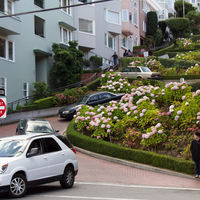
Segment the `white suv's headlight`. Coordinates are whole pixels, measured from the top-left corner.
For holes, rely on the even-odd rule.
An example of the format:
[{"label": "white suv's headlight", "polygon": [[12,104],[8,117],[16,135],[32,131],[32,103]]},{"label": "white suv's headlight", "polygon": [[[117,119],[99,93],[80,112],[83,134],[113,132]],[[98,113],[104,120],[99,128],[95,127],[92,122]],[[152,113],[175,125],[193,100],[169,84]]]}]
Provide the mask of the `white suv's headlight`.
[{"label": "white suv's headlight", "polygon": [[6,170],[8,166],[8,164],[5,164],[1,166],[0,169],[0,174],[3,174]]}]

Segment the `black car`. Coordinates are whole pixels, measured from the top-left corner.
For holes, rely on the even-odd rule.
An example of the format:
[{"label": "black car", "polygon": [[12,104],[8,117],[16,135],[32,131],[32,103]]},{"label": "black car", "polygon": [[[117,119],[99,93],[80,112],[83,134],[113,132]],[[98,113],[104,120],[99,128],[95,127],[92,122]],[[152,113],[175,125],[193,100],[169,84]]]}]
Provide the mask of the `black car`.
[{"label": "black car", "polygon": [[61,118],[65,118],[69,120],[71,120],[76,113],[76,111],[81,105],[85,105],[94,106],[106,103],[113,100],[117,100],[121,99],[122,96],[124,96],[124,94],[116,94],[109,92],[95,92],[97,93],[88,94],[79,99],[79,101],[75,104],[62,108],[58,111],[58,116]]},{"label": "black car", "polygon": [[23,119],[19,121],[16,130],[16,134],[19,135],[27,134],[32,133],[56,133],[60,131],[58,130],[54,130],[49,122],[49,121],[42,119]]}]

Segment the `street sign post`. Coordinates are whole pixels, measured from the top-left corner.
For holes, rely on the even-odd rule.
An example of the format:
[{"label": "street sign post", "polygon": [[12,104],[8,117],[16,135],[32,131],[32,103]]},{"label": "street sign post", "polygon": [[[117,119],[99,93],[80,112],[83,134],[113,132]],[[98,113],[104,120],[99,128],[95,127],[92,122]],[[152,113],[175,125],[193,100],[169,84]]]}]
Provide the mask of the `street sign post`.
[{"label": "street sign post", "polygon": [[0,97],[0,120],[2,118],[6,118],[6,97]]}]

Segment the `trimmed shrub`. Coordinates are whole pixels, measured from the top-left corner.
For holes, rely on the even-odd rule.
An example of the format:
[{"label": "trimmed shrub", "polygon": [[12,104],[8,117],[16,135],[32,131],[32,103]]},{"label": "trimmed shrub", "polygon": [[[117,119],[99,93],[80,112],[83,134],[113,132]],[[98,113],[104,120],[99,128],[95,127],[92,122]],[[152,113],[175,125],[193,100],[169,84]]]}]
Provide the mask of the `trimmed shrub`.
[{"label": "trimmed shrub", "polygon": [[192,41],[195,42],[199,40],[200,40],[200,34],[196,35],[191,36]]},{"label": "trimmed shrub", "polygon": [[98,67],[102,66],[102,57],[95,56],[91,56],[90,59],[91,62],[94,67]]},{"label": "trimmed shrub", "polygon": [[98,140],[81,134],[75,130],[74,125],[74,119],[69,125],[67,131],[67,136],[69,139],[74,145],[87,150],[106,155],[118,158],[136,162],[151,165],[157,167],[164,168],[172,170],[189,174],[194,174],[194,165],[192,161],[188,161],[181,159],[174,158],[169,156],[159,154],[140,150],[127,148],[119,145],[107,142],[102,140]]},{"label": "trimmed shrub", "polygon": [[37,107],[39,109],[53,107],[54,105],[54,98],[56,97],[49,97],[45,98],[34,101],[34,103]]},{"label": "trimmed shrub", "polygon": [[36,82],[32,84],[34,85],[34,90],[33,93],[35,101],[37,99],[39,99],[44,98],[49,96],[50,92],[49,94],[49,89],[47,84],[44,82]]},{"label": "trimmed shrub", "polygon": [[155,36],[154,35],[156,34],[158,26],[158,22],[157,13],[153,11],[151,11],[147,13],[147,35]]},{"label": "trimmed shrub", "polygon": [[182,37],[187,29],[188,29],[190,23],[188,18],[173,18],[166,20],[166,23],[167,25],[173,33],[173,34],[175,38]]}]

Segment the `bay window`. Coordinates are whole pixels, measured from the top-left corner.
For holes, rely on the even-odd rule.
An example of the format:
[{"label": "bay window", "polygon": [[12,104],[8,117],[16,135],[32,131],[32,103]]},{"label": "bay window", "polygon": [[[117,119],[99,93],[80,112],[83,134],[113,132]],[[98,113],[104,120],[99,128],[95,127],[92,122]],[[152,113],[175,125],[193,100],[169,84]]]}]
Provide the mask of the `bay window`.
[{"label": "bay window", "polygon": [[87,33],[94,34],[94,22],[93,21],[79,18],[79,31]]}]

